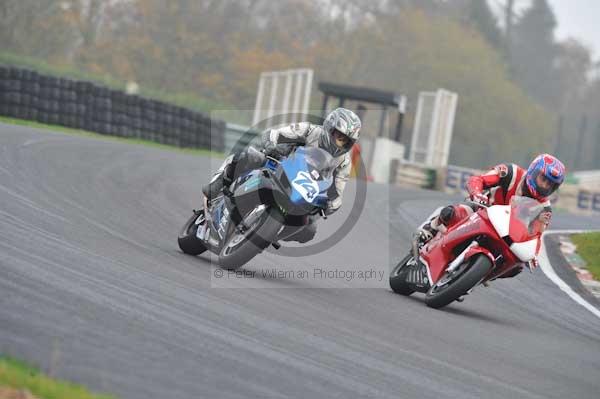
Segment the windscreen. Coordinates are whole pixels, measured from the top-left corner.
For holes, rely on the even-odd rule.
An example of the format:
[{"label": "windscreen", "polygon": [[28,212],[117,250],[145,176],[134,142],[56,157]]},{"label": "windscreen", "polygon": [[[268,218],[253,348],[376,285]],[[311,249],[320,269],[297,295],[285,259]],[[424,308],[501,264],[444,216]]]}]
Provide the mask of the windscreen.
[{"label": "windscreen", "polygon": [[296,151],[293,156],[298,156],[303,153],[305,161],[309,167],[309,171],[315,180],[324,180],[332,177],[335,166],[335,160],[328,152],[316,147],[299,147]]},{"label": "windscreen", "polygon": [[540,236],[545,229],[545,223],[541,216],[545,211],[545,205],[529,197],[515,196],[511,199],[510,237],[515,242],[523,242],[531,240]]}]

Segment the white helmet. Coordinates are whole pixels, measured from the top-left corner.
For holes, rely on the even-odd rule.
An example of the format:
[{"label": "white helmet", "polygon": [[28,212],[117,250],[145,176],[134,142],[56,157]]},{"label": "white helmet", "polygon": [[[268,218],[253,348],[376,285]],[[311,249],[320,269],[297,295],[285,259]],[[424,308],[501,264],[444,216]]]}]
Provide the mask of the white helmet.
[{"label": "white helmet", "polygon": [[[330,113],[324,120],[323,127],[326,133],[320,138],[320,146],[334,156],[339,156],[349,151],[352,147],[359,137],[359,132],[361,128],[361,122],[358,116],[350,110],[343,108],[337,108]],[[348,139],[340,146],[340,141],[335,139],[335,135],[340,136],[340,134]]]}]

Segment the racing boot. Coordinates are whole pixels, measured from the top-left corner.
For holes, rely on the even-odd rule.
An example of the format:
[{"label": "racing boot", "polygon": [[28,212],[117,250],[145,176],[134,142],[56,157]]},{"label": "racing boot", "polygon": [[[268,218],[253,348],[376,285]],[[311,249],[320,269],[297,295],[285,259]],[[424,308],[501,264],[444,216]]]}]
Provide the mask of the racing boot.
[{"label": "racing boot", "polygon": [[457,215],[456,209],[452,204],[442,209],[439,215],[433,218],[420,229],[417,233],[417,237],[420,243],[424,244],[428,242],[440,231],[443,233],[447,231],[447,226],[451,225],[454,221]]},{"label": "racing boot", "polygon": [[226,166],[222,172],[214,176],[210,183],[202,187],[202,192],[209,202],[213,199],[219,196],[221,192],[225,195],[231,195],[229,188],[233,181],[233,168],[231,164]]},{"label": "racing boot", "polygon": [[433,218],[420,229],[417,233],[417,238],[420,244],[425,244],[428,242],[440,231],[444,232],[446,231],[446,227],[441,220],[440,216]]},{"label": "racing boot", "polygon": [[419,243],[424,244],[428,242],[436,235],[438,231],[436,228],[432,227],[432,222],[434,221],[431,221],[423,226],[417,233],[417,239]]}]

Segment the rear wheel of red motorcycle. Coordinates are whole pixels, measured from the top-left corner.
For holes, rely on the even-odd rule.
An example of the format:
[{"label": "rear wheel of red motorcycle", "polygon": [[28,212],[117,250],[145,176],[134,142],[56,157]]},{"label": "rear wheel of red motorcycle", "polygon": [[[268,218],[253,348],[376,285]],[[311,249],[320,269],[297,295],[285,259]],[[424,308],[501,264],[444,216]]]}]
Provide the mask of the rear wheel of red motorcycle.
[{"label": "rear wheel of red motorcycle", "polygon": [[488,274],[492,267],[492,263],[488,257],[484,255],[477,255],[457,267],[452,273],[443,275],[438,282],[431,287],[426,295],[425,302],[427,306],[438,309],[447,305],[458,299],[482,280]]},{"label": "rear wheel of red motorcycle", "polygon": [[390,286],[394,292],[403,295],[408,296],[415,292],[406,282],[408,268],[406,267],[408,263],[414,259],[410,253],[398,263],[390,273],[389,282]]}]

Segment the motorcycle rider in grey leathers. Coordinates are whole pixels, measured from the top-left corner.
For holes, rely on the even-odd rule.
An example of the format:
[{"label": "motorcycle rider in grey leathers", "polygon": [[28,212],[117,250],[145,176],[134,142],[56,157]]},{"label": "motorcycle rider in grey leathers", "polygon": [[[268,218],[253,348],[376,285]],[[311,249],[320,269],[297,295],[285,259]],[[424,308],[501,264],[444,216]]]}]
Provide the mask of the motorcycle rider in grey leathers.
[{"label": "motorcycle rider in grey leathers", "polygon": [[[330,199],[327,204],[326,215],[332,214],[339,209],[342,204],[342,197],[351,169],[352,163],[349,151],[358,139],[361,126],[361,121],[355,113],[345,108],[338,108],[327,115],[322,126],[311,124],[307,122],[296,123],[279,129],[268,129],[262,133],[262,152],[251,147],[238,153],[230,155],[214,175],[209,184],[203,186],[202,190],[208,202],[222,193],[230,196],[229,186],[240,175],[247,171],[261,166],[265,160],[265,155],[278,158],[288,155],[296,145],[301,145],[318,147],[333,155],[336,166],[334,173],[334,183],[329,193]],[[286,241],[308,242],[316,235],[316,216],[311,216],[307,226],[292,236],[287,238]],[[278,142],[282,137],[291,141],[295,140],[304,142],[304,144],[283,144]]]}]

